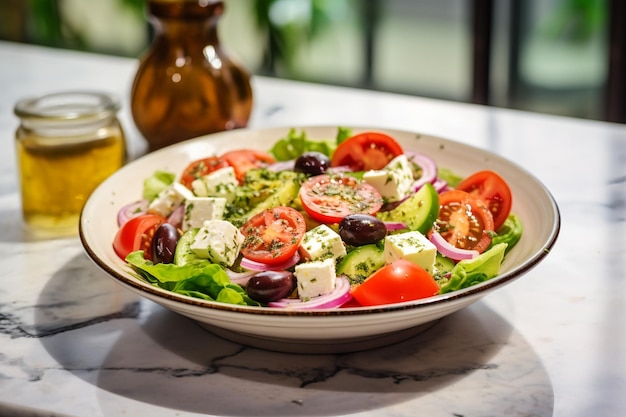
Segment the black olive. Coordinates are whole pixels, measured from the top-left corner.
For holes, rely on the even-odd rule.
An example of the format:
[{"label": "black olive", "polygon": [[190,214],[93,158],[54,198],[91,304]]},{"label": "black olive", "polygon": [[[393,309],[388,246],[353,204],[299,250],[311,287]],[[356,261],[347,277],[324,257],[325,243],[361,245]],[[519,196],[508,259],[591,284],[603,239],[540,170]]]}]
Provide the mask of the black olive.
[{"label": "black olive", "polygon": [[330,158],[321,152],[312,151],[304,153],[295,160],[294,171],[314,176],[322,174],[330,167]]},{"label": "black olive", "polygon": [[172,263],[173,261],[177,243],[180,238],[180,233],[176,227],[169,223],[164,223],[157,228],[154,234],[151,247],[152,249],[152,261],[155,263]]},{"label": "black olive", "polygon": [[385,237],[387,233],[387,228],[383,221],[374,216],[365,214],[350,214],[343,218],[339,225],[339,234],[343,241],[349,245],[354,246],[360,246],[375,243],[379,241]]},{"label": "black olive", "polygon": [[279,300],[286,297],[294,291],[296,287],[296,280],[294,274],[288,271],[262,271],[251,277],[247,284],[246,289],[248,296],[254,300],[263,303]]}]

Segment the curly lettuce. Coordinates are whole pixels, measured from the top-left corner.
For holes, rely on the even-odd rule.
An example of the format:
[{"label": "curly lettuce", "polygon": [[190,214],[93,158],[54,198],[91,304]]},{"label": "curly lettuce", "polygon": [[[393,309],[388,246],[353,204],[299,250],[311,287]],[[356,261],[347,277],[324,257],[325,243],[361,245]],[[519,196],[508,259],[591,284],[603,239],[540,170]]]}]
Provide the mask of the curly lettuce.
[{"label": "curly lettuce", "polygon": [[444,282],[440,282],[440,293],[442,294],[451,292],[466,288],[486,281],[498,275],[505,254],[507,243],[498,243],[485,252],[474,258],[460,261],[451,269],[449,278]]},{"label": "curly lettuce", "polygon": [[333,139],[322,140],[314,139],[309,139],[305,131],[303,130],[299,132],[295,129],[290,129],[286,137],[279,139],[269,151],[278,161],[286,161],[296,159],[305,152],[314,151],[320,152],[331,157],[337,146],[339,144],[347,138],[351,136],[351,129],[339,127],[336,137]]},{"label": "curly lettuce", "polygon": [[160,263],[156,264],[144,258],[142,250],[129,253],[125,260],[148,282],[161,288],[183,295],[231,304],[260,306],[259,303],[249,298],[242,287],[231,283],[227,274],[219,265],[204,261],[181,265]]}]

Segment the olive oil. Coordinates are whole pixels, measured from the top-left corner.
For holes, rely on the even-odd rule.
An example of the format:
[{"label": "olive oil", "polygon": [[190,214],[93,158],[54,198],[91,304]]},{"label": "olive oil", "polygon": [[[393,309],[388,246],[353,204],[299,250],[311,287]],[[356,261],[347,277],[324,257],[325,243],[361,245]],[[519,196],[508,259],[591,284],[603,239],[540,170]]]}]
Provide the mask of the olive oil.
[{"label": "olive oil", "polygon": [[[117,105],[98,95],[87,107],[84,102],[78,106],[65,103],[70,98],[61,96],[63,104],[57,104],[58,96],[53,106],[45,106],[46,101],[41,99],[16,106],[16,112],[23,120],[16,133],[16,143],[24,220],[29,229],[39,234],[60,236],[77,234],[80,214],[86,199],[100,183],[125,163],[126,149],[123,131],[115,116]],[[70,103],[78,99],[74,94]],[[86,98],[78,95],[81,100]]]}]

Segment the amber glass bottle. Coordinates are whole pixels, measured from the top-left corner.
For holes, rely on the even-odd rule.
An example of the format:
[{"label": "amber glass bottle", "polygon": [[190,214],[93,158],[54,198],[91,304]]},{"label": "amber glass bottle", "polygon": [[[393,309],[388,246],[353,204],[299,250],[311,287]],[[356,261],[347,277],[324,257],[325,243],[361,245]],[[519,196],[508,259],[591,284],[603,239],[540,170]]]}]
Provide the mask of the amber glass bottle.
[{"label": "amber glass bottle", "polygon": [[148,9],[155,32],[155,38],[150,48],[142,59],[133,84],[131,95],[131,109],[136,126],[148,142],[150,151],[197,136],[246,126],[252,109],[252,93],[249,73],[225,52],[218,39],[217,23],[224,10],[224,1],[208,0],[148,0]]}]

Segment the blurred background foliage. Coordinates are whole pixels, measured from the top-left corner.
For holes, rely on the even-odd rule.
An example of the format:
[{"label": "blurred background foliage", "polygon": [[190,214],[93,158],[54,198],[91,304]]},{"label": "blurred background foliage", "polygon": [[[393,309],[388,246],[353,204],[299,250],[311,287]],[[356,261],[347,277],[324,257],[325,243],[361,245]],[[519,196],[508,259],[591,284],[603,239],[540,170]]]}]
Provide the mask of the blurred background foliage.
[{"label": "blurred background foliage", "polygon": [[[471,0],[225,0],[226,10],[218,25],[223,45],[235,53],[252,73],[306,81],[366,88],[459,101],[469,101],[471,86]],[[492,104],[499,106],[595,119],[601,118],[603,93],[607,75],[607,0],[494,0],[495,7],[491,69]],[[0,39],[138,58],[151,42],[152,32],[146,18],[145,0],[0,0]],[[513,64],[520,66],[518,71],[510,71]],[[520,33],[510,32],[514,25]],[[513,4],[521,4],[519,11]]]}]

